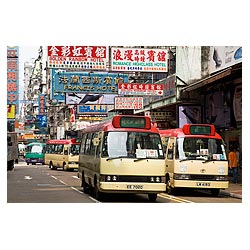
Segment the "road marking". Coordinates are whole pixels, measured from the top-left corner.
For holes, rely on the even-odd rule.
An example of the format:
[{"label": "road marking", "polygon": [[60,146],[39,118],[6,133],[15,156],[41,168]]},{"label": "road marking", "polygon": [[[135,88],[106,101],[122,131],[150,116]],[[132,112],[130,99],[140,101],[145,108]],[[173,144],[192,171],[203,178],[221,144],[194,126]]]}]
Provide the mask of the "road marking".
[{"label": "road marking", "polygon": [[58,181],[67,186],[69,185],[67,184],[61,180]]},{"label": "road marking", "polygon": [[82,194],[83,194],[83,192],[74,187],[71,186],[72,189]]},{"label": "road marking", "polygon": [[77,176],[72,176],[72,178],[79,179],[79,177]]},{"label": "road marking", "polygon": [[157,195],[159,196],[166,199],[173,200],[180,203],[194,203],[194,202],[184,199],[174,196],[162,193]]},{"label": "road marking", "polygon": [[90,196],[88,196],[89,198],[97,203],[99,203],[101,202],[97,200]]},{"label": "road marking", "polygon": [[33,178],[29,176],[25,176],[24,179],[29,180],[31,180]]},{"label": "road marking", "polygon": [[51,177],[57,180],[57,177],[56,177],[52,175],[51,176]]}]

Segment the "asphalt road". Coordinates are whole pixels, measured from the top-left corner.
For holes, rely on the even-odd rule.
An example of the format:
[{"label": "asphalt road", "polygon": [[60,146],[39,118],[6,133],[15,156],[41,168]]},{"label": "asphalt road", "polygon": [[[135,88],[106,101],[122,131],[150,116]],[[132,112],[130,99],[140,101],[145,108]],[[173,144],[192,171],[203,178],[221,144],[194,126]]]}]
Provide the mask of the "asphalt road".
[{"label": "asphalt road", "polygon": [[[7,178],[7,202],[10,203],[96,203],[100,202],[94,198],[92,194],[84,194],[80,185],[80,181],[77,175],[77,171],[63,171],[62,169],[52,170],[46,165],[28,165],[20,159],[19,164],[16,164],[13,171],[8,171]],[[219,195],[219,197],[212,197],[210,191],[188,190],[181,190],[175,196],[164,193],[159,194],[156,203],[241,203],[242,200],[227,196]],[[102,202],[127,203],[149,203],[147,195],[134,195],[106,194]]]}]

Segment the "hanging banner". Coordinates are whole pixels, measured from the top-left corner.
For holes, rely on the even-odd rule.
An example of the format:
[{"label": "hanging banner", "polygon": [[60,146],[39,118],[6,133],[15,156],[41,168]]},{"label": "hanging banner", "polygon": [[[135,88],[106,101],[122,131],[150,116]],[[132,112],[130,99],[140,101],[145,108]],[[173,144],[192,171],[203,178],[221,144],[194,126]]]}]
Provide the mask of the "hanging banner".
[{"label": "hanging banner", "polygon": [[107,62],[107,46],[48,46],[48,68],[79,68],[83,69],[102,70],[106,70]]},{"label": "hanging banner", "polygon": [[111,47],[111,71],[130,71],[135,72],[133,71],[148,72],[168,72],[168,58],[169,58],[167,49],[155,49],[133,48],[121,48]]}]

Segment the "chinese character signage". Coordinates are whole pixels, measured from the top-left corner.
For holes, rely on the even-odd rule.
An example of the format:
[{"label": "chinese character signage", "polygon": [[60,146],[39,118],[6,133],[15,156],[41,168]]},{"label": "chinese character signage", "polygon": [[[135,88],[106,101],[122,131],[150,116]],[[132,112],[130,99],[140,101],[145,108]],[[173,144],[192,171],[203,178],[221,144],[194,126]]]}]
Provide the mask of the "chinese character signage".
[{"label": "chinese character signage", "polygon": [[114,94],[118,92],[118,83],[128,82],[128,75],[124,74],[112,73],[101,73],[93,72],[95,73],[81,72],[57,72],[54,76],[54,92],[70,92],[95,93],[99,93]]},{"label": "chinese character signage", "polygon": [[100,70],[106,70],[107,62],[107,46],[48,46],[48,68],[70,68]]},{"label": "chinese character signage", "polygon": [[163,84],[145,84],[127,83],[119,83],[118,86],[118,94],[121,95],[144,95],[142,96],[149,95],[158,95],[162,96],[163,94]]},{"label": "chinese character signage", "polygon": [[45,114],[46,102],[46,98],[44,94],[40,94],[39,97],[39,115],[44,115]]},{"label": "chinese character signage", "polygon": [[18,61],[19,51],[17,46],[13,47],[8,46],[7,49],[7,104],[11,105],[12,104],[16,105],[16,111],[15,109],[16,114],[18,112],[19,92],[19,74],[18,76],[19,68]]},{"label": "chinese character signage", "polygon": [[164,49],[154,49],[132,48],[117,48],[113,47],[111,50],[111,71],[128,71],[135,72],[133,71],[148,72],[168,72],[168,50]]},{"label": "chinese character signage", "polygon": [[92,105],[77,105],[77,113],[78,115],[91,116],[99,116],[103,117],[107,116],[107,105],[102,105],[98,104],[96,105],[90,104]]},{"label": "chinese character signage", "polygon": [[115,97],[115,109],[143,109],[143,97]]}]

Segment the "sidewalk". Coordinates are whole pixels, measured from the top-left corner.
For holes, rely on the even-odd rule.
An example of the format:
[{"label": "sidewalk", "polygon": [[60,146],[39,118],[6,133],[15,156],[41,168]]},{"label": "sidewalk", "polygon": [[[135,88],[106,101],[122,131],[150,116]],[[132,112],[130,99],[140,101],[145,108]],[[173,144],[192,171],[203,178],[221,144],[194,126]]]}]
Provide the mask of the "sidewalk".
[{"label": "sidewalk", "polygon": [[229,184],[229,188],[224,190],[221,190],[220,193],[224,195],[230,196],[236,198],[242,199],[242,183],[238,184],[235,184],[230,182]]},{"label": "sidewalk", "polygon": [[238,168],[238,176],[239,184],[237,184],[233,183],[233,176],[229,176],[229,188],[224,190],[219,191],[222,193],[222,194],[230,196],[236,198],[242,199],[242,168]]}]

